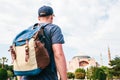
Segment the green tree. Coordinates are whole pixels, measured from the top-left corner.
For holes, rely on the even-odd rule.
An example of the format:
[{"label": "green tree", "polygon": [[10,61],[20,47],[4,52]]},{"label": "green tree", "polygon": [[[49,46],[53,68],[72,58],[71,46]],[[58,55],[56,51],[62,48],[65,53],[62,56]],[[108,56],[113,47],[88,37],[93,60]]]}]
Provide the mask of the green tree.
[{"label": "green tree", "polygon": [[10,78],[14,76],[13,72],[9,70],[7,70],[8,78]]},{"label": "green tree", "polygon": [[75,77],[74,73],[71,72],[67,72],[67,78],[70,79],[74,79]]},{"label": "green tree", "polygon": [[120,57],[115,57],[114,59],[110,61],[110,66],[112,67],[110,72],[115,76],[115,77],[120,78]]},{"label": "green tree", "polygon": [[7,70],[13,71],[13,65],[9,65],[8,69]]},{"label": "green tree", "polygon": [[110,71],[110,68],[106,66],[101,66],[103,67],[99,67],[105,72],[107,80],[112,79],[112,75]]},{"label": "green tree", "polygon": [[101,80],[106,80],[106,75],[103,69],[96,67],[94,72],[93,73],[92,77],[93,79],[94,80],[98,80],[96,79]]},{"label": "green tree", "polygon": [[84,69],[80,68],[79,68],[75,70],[75,78],[78,79],[85,79],[85,77],[86,73]]},{"label": "green tree", "polygon": [[0,80],[7,80],[7,70],[2,68],[0,68]]},{"label": "green tree", "polygon": [[0,68],[2,68],[2,64],[0,62]]},{"label": "green tree", "polygon": [[87,69],[86,75],[87,79],[90,79],[91,80],[93,76],[94,70],[95,72],[95,67],[90,66],[92,67],[88,68]]},{"label": "green tree", "polygon": [[4,68],[5,61],[6,62],[9,60],[5,57],[1,57],[3,58],[0,58],[0,63],[2,63],[2,68]]},{"label": "green tree", "polygon": [[98,80],[106,80],[106,73],[105,75],[104,71],[99,71],[98,76]]}]

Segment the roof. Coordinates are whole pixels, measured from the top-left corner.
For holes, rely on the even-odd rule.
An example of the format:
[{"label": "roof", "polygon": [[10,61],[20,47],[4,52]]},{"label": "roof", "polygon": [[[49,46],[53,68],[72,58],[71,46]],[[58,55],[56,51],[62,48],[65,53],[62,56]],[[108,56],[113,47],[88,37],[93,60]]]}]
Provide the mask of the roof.
[{"label": "roof", "polygon": [[82,59],[83,58],[92,58],[89,56],[83,55],[85,56],[74,56],[73,59],[76,58]]}]

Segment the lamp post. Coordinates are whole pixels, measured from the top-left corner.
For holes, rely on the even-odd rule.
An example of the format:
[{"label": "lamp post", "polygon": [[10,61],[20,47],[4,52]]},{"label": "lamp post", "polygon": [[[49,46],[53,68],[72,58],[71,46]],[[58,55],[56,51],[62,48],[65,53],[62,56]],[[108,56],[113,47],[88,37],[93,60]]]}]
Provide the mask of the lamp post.
[{"label": "lamp post", "polygon": [[8,61],[9,60],[5,57],[1,57],[3,58],[0,58],[0,62],[2,63],[2,68],[4,68],[4,63]]}]

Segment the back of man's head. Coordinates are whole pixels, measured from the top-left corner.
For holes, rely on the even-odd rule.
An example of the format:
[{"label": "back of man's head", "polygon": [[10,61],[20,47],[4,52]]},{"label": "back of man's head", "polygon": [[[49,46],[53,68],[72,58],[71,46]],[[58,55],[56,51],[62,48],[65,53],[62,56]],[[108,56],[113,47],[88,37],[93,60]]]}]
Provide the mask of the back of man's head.
[{"label": "back of man's head", "polygon": [[38,17],[44,17],[48,16],[53,15],[53,11],[52,7],[48,6],[43,6],[39,8],[38,13]]}]

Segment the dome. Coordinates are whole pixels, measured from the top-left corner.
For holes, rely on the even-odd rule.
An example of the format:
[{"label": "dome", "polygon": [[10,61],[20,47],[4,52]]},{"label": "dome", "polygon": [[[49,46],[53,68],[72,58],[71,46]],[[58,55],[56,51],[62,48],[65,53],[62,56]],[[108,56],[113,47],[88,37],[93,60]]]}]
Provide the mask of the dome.
[{"label": "dome", "polygon": [[81,55],[83,56],[74,56],[73,59],[76,58],[82,59],[83,58],[90,58],[92,57],[85,55]]}]

